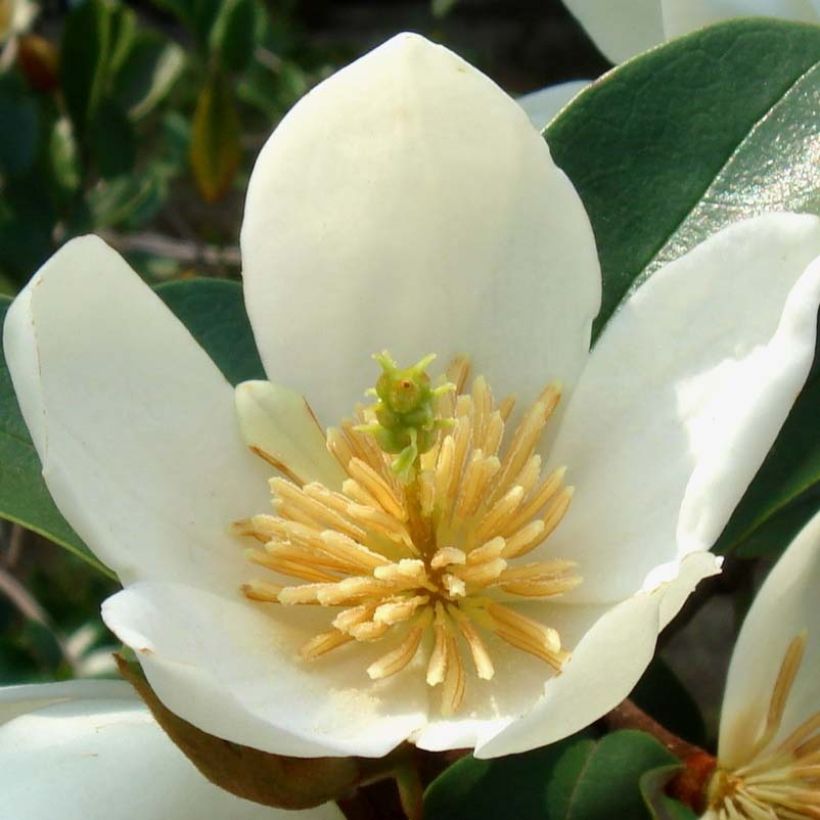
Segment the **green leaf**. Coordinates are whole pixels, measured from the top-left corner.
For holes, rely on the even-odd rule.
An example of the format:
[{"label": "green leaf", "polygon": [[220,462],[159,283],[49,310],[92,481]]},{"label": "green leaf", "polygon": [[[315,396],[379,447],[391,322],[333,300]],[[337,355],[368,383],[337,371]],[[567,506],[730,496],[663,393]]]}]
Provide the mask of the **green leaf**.
[{"label": "green leaf", "polygon": [[143,31],[138,33],[127,58],[114,78],[113,83],[112,94],[133,120],[140,119],[156,107],[168,94],[178,79],[185,65],[185,54],[181,48],[160,35],[149,31]]},{"label": "green leaf", "polygon": [[226,193],[234,179],[241,157],[239,118],[230,84],[220,72],[214,72],[202,89],[198,99],[193,121],[190,159],[196,182],[203,198],[209,202],[216,201]]},{"label": "green leaf", "polygon": [[[0,517],[16,522],[46,537],[76,554],[101,571],[111,574],[94,556],[62,517],[52,501],[41,475],[40,461],[32,443],[18,406],[0,341]],[[4,323],[6,312],[11,300],[0,296],[0,324]]]},{"label": "green leaf", "polygon": [[78,132],[82,134],[102,99],[106,80],[106,68],[112,52],[112,6],[104,0],[87,0],[72,9],[66,19],[61,42],[60,81],[68,112]]},{"label": "green leaf", "polygon": [[39,136],[39,114],[35,99],[27,93],[23,85],[14,74],[7,72],[0,75],[0,175],[15,175],[27,172],[31,167],[37,155]]},{"label": "green leaf", "polygon": [[263,367],[256,349],[251,327],[245,311],[241,285],[235,282],[213,279],[195,279],[167,283],[156,288],[156,292],[168,306],[187,327],[197,341],[207,352],[232,384],[251,379],[266,379]]},{"label": "green leaf", "polygon": [[[820,85],[820,27],[772,20],[748,19],[712,27],[669,43],[614,70],[580,95],[544,132],[556,162],[569,175],[587,207],[599,247],[603,274],[603,306],[593,331],[596,338],[623,299],[662,265],[682,255],[717,230],[739,220],[769,211],[787,210],[820,214],[820,173],[815,152],[820,129],[817,107]],[[820,485],[820,448],[815,431],[820,398],[820,369],[817,365],[760,472],[742,500],[718,545],[723,553],[751,540],[757,531],[775,518],[788,515],[788,507]]]},{"label": "green leaf", "polygon": [[574,736],[559,743],[519,755],[489,760],[466,757],[447,770],[430,785],[425,796],[426,816],[431,820],[474,820],[478,817],[513,817],[519,820],[609,820],[616,818],[635,820],[649,817],[640,789],[640,778],[646,772],[678,761],[655,739],[641,732],[621,731],[609,735],[596,742],[584,734]]},{"label": "green leaf", "polygon": [[95,162],[101,176],[108,179],[130,173],[136,161],[136,136],[126,113],[118,102],[105,98],[94,113],[89,130],[89,142]]},{"label": "green leaf", "polygon": [[257,24],[257,15],[261,12],[255,0],[225,0],[222,5],[210,33],[209,42],[211,53],[218,57],[224,67],[234,71],[243,71],[253,57]]},{"label": "green leaf", "polygon": [[544,132],[556,163],[568,174],[584,202],[597,237],[604,277],[603,306],[595,326],[596,337],[629,290],[661,265],[691,248],[720,227],[767,210],[818,210],[819,180],[813,143],[820,131],[817,110],[820,27],[769,20],[741,20],[709,28],[672,42],[614,70],[579,96]]},{"label": "green leaf", "polygon": [[657,768],[644,773],[640,779],[640,789],[645,803],[649,810],[652,820],[695,820],[698,816],[688,807],[666,795],[664,789],[669,782],[681,769],[680,765],[674,764]]}]

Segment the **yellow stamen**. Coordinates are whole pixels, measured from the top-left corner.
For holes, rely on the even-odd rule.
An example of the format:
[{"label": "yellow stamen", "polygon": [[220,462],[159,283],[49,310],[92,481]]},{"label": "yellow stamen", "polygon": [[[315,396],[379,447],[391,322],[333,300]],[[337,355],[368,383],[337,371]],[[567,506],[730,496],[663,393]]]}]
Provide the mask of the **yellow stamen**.
[{"label": "yellow stamen", "polygon": [[456,390],[429,387],[437,418],[423,424],[429,438],[410,468],[394,471],[394,455],[381,449],[376,439],[392,429],[390,419],[382,415],[383,426],[374,424],[373,408],[358,408],[354,418],[327,432],[327,447],[348,475],[339,491],[285,474],[270,481],[275,514],[254,516],[235,524],[235,533],[258,542],[247,554],[251,562],[275,574],[271,579],[252,580],[241,588],[245,597],[261,603],[336,608],[328,618],[329,629],[303,644],[300,656],[311,661],[341,650],[344,645],[385,642],[387,650],[365,670],[374,681],[421,668],[412,661],[424,652],[423,674],[429,687],[439,687],[442,714],[453,714],[464,701],[467,683],[463,653],[468,653],[478,681],[491,681],[499,673],[491,656],[501,641],[548,664],[557,674],[569,657],[556,630],[527,617],[517,609],[517,601],[548,598],[569,592],[581,582],[573,562],[551,556],[517,566],[515,560],[542,547],[565,515],[572,499],[572,488],[565,486],[563,466],[542,476],[542,455],[536,451],[546,426],[560,398],[560,388],[551,384],[522,416],[505,447],[505,431],[516,402],[511,396],[497,404],[485,379],[478,377],[466,393],[468,367],[464,359],[455,361],[447,373]]}]

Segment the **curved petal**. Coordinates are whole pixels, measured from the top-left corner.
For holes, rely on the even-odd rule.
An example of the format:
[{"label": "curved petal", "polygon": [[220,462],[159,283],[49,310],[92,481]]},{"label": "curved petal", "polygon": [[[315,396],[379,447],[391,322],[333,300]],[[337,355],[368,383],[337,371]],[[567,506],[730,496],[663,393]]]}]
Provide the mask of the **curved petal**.
[{"label": "curved petal", "polygon": [[812,715],[820,712],[820,622],[818,600],[820,585],[820,514],[818,512],[797,536],[772,570],[757,595],[745,620],[732,655],[721,714],[719,757],[722,764],[730,768],[748,751],[750,738],[761,726],[786,649],[794,638],[805,630],[807,637],[804,657],[790,694],[779,731],[774,739],[775,744]]},{"label": "curved petal", "polygon": [[89,547],[127,583],[136,578],[184,579],[193,585],[239,586],[243,562],[229,530],[231,522],[259,511],[269,503],[265,466],[245,449],[238,432],[231,387],[184,327],[128,266],[123,259],[98,238],[89,236],[71,241],[42,267],[9,309],[4,329],[4,342],[9,369],[23,413],[42,462],[44,477],[57,506]]},{"label": "curved petal", "polygon": [[[493,738],[478,744],[474,754],[479,758],[490,758],[517,753],[558,741],[592,723],[627,697],[652,659],[658,633],[672,610],[688,597],[701,578],[714,572],[714,565],[705,564],[702,556],[690,556],[683,562],[679,577],[649,593],[641,593],[611,607],[564,605],[567,621],[578,615],[572,610],[582,610],[581,619],[592,619],[572,651],[572,656],[562,673],[546,682],[544,698]],[[566,631],[563,624],[558,624],[560,632]]]},{"label": "curved petal", "polygon": [[235,402],[241,434],[246,444],[279,470],[300,484],[310,481],[318,481],[330,489],[339,490],[346,476],[339,463],[327,448],[325,435],[304,398],[294,391],[266,381],[247,381],[238,385],[235,392]]},{"label": "curved petal", "polygon": [[719,22],[738,17],[762,16],[781,18],[801,22],[820,23],[820,4],[814,0],[661,0],[662,5],[664,30],[667,38],[673,38]]},{"label": "curved petal", "polygon": [[570,510],[549,544],[551,552],[575,559],[585,582],[566,598],[579,601],[620,600],[639,588],[650,589],[676,572],[680,556],[711,547],[764,459],[807,376],[814,356],[817,308],[820,297],[820,260],[809,264],[820,252],[820,220],[815,217],[773,214],[733,225],[659,272],[635,292],[609,324],[595,348],[559,429],[551,458],[568,466],[568,478],[577,487]]},{"label": "curved petal", "polygon": [[370,684],[365,668],[385,650],[369,644],[307,665],[299,660],[298,651],[305,641],[328,627],[323,612],[309,612],[305,608],[263,607],[219,597],[201,590],[170,584],[135,584],[104,602],[102,619],[122,640],[137,651],[151,685],[170,710],[211,734],[272,753],[310,757],[351,754],[382,757],[427,721],[427,694],[422,677],[412,686],[404,680],[387,679],[381,686]]},{"label": "curved petal", "polygon": [[0,699],[13,703],[14,694],[22,694],[27,704],[39,703],[39,707],[0,726],[0,791],[3,795],[3,806],[15,816],[27,820],[51,820],[57,814],[66,820],[223,820],[228,817],[234,820],[340,820],[344,816],[335,805],[325,805],[309,811],[291,812],[271,809],[235,797],[206,781],[168,738],[152,718],[147,708],[132,696],[102,697],[92,682],[75,682],[71,699],[55,703],[55,686],[13,687],[30,691],[22,693],[0,693]]},{"label": "curved petal", "polygon": [[378,376],[370,355],[387,348],[399,362],[408,364],[433,351],[443,366],[456,354],[467,353],[501,396],[514,391],[529,400],[551,379],[572,387],[587,355],[591,322],[600,302],[600,276],[591,227],[580,200],[564,174],[553,165],[547,147],[518,105],[485,77],[448,50],[406,33],[393,39],[323,83],[298,103],[276,130],[259,155],[249,186],[242,234],[243,276],[248,312],[269,378],[304,394],[325,426],[349,415],[355,400]]},{"label": "curved petal", "polygon": [[20,715],[38,710],[57,703],[81,699],[112,700],[121,699],[134,699],[133,691],[130,685],[123,681],[101,680],[71,680],[62,682],[47,684],[26,684],[0,687],[0,726]]},{"label": "curved petal", "polygon": [[615,2],[608,0],[563,0],[565,4],[591,37],[601,52],[613,63],[617,64],[664,41],[664,32],[660,0],[619,0]]},{"label": "curved petal", "polygon": [[576,80],[562,83],[546,87],[519,97],[517,101],[528,115],[532,124],[539,130],[543,130],[550,121],[581,91],[589,85],[591,81],[585,80]]}]

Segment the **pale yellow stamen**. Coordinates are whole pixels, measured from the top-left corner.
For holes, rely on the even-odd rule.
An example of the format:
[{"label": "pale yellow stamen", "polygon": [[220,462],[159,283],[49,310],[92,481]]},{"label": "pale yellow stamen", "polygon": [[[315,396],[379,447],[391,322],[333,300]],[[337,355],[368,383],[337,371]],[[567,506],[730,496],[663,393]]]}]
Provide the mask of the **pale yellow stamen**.
[{"label": "pale yellow stamen", "polygon": [[784,655],[760,732],[745,754],[745,761],[733,770],[718,769],[709,787],[709,804],[718,816],[740,820],[770,820],[781,817],[787,820],[820,819],[820,713],[813,714],[776,745],[775,740],[780,730],[788,701],[804,655],[807,637],[804,631],[791,641]]},{"label": "pale yellow stamen", "polygon": [[327,447],[348,475],[340,490],[280,477],[270,480],[275,512],[236,522],[235,533],[255,539],[260,546],[247,552],[251,562],[277,574],[272,580],[252,580],[241,588],[247,598],[262,603],[336,608],[327,621],[333,627],[308,641],[300,651],[305,660],[315,660],[347,644],[376,643],[386,646],[383,654],[366,668],[367,675],[376,681],[420,666],[411,662],[421,653],[427,685],[438,688],[442,714],[457,712],[466,695],[465,651],[479,680],[491,681],[499,672],[491,657],[504,643],[541,660],[558,672],[569,657],[556,630],[519,612],[518,600],[550,598],[570,591],[581,582],[573,562],[554,557],[517,565],[515,560],[541,547],[565,516],[573,491],[564,485],[564,467],[542,476],[542,456],[535,451],[560,397],[560,388],[551,384],[522,416],[505,447],[505,430],[516,401],[511,397],[497,404],[488,383],[480,376],[466,393],[467,361],[458,359],[447,372],[457,391],[435,393],[436,415],[444,421],[433,442],[401,481],[392,468],[392,458],[378,447],[367,408],[357,408],[356,417],[327,432]]}]

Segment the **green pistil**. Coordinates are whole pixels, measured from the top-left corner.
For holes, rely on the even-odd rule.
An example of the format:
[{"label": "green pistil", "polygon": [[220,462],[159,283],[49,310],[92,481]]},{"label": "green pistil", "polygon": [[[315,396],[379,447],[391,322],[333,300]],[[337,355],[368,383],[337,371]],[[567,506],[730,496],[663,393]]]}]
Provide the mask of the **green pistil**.
[{"label": "green pistil", "polygon": [[400,369],[388,351],[373,356],[383,369],[374,387],[367,392],[378,399],[372,409],[375,419],[372,423],[361,426],[357,429],[371,433],[385,452],[396,456],[392,463],[392,470],[405,482],[411,481],[416,473],[421,455],[430,450],[435,443],[437,431],[452,426],[452,420],[437,417],[434,400],[439,396],[456,388],[451,382],[433,388],[426,369],[436,358],[435,354],[430,354],[408,368]]}]

